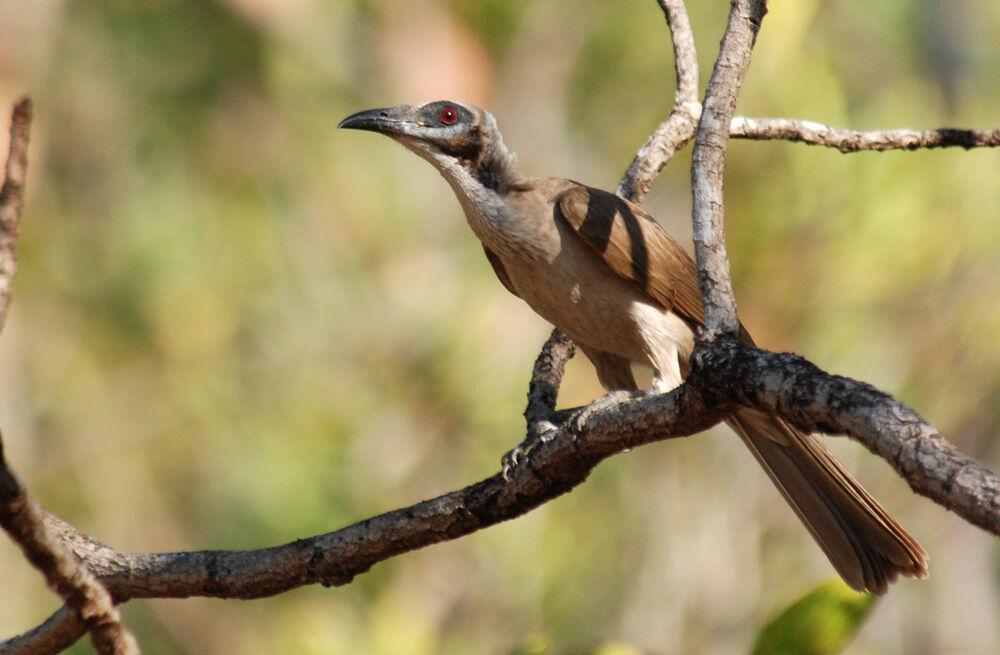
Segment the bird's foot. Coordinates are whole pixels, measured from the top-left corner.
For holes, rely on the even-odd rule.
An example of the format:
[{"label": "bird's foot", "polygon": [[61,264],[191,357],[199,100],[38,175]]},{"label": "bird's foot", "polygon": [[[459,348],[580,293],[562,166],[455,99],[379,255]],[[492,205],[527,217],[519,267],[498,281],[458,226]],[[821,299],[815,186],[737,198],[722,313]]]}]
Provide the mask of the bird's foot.
[{"label": "bird's foot", "polygon": [[518,446],[504,454],[501,459],[502,469],[502,475],[505,481],[509,481],[511,473],[522,464],[530,451],[539,445],[551,440],[558,430],[558,426],[550,421],[542,420],[531,425],[528,435]]}]

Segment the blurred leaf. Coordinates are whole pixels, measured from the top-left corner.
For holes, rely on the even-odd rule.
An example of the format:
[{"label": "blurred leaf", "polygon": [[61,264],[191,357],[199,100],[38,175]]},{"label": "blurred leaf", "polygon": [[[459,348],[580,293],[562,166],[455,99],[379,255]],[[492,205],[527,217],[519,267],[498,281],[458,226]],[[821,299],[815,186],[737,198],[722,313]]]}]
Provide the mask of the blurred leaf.
[{"label": "blurred leaf", "polygon": [[760,632],[752,655],[820,655],[838,653],[857,632],[878,598],[872,594],[860,594],[850,589],[839,579],[818,587],[794,603]]},{"label": "blurred leaf", "polygon": [[[568,90],[568,105],[574,109],[566,116],[575,132],[610,161],[622,162],[623,167],[632,158],[636,144],[644,141],[651,126],[655,126],[669,111],[673,98],[670,68],[663,63],[670,60],[670,42],[664,38],[662,18],[658,9],[651,4],[640,0],[601,4],[602,15],[587,38],[573,71]],[[617,138],[605,139],[612,124]],[[635,97],[643,97],[643,102],[636,102]]]},{"label": "blurred leaf", "polygon": [[602,646],[594,651],[594,655],[643,655],[643,652],[637,648],[631,645],[622,643],[610,643]]},{"label": "blurred leaf", "polygon": [[539,634],[529,637],[526,641],[510,650],[508,655],[546,655],[552,652],[552,639],[548,636]]}]

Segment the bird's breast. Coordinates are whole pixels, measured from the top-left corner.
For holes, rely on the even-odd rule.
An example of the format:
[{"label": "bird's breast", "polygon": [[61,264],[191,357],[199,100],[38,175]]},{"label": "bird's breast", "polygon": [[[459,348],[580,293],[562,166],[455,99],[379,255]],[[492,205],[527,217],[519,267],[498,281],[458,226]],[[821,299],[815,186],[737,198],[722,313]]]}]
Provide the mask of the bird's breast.
[{"label": "bird's breast", "polygon": [[676,343],[683,351],[691,336],[690,329],[674,314],[658,305],[631,283],[617,275],[583,243],[571,241],[553,257],[546,259],[526,259],[501,256],[508,275],[519,296],[538,314],[565,332],[576,342],[594,349],[621,355],[635,362],[657,366],[660,351]]}]

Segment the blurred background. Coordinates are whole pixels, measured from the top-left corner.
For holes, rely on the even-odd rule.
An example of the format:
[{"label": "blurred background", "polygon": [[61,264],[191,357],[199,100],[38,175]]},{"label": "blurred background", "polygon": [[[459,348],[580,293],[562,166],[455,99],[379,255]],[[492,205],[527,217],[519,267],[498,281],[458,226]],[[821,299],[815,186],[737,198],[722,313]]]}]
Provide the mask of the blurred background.
[{"label": "blurred background", "polygon": [[[0,341],[0,421],[10,461],[43,504],[104,543],[129,551],[264,547],[320,533],[469,484],[498,471],[500,455],[521,440],[529,367],[550,329],[497,283],[447,186],[429,166],[384,137],[335,129],[341,117],[369,107],[455,98],[491,108],[528,174],[562,175],[612,189],[640,144],[669,111],[675,89],[671,46],[661,11],[653,0],[355,0],[0,0],[0,106],[4,115],[23,92],[36,100],[28,192],[11,317]],[[345,589],[308,588],[254,603],[197,599],[129,602],[123,612],[147,653],[363,653],[394,655],[533,652],[748,653],[758,629],[786,605],[835,574],[735,436],[721,428],[704,436],[656,444],[602,463],[584,486],[521,519],[377,565]],[[911,404],[967,453],[1000,469],[1000,152],[987,150],[852,154],[785,143],[734,142],[726,180],[728,233],[741,316],[763,346],[800,352],[827,370],[867,380]],[[1000,4],[983,0],[819,3],[774,3],[758,42],[737,113],[800,118],[855,128],[996,127],[1000,121]],[[847,652],[887,655],[1000,652],[1000,551],[998,541],[910,491],[884,462],[843,438],[826,440],[931,555],[931,578],[897,583]],[[0,539],[0,634],[10,637],[45,619],[60,605],[7,539]],[[644,205],[689,246],[689,150],[661,175]],[[703,83],[707,80],[730,3],[691,2]],[[602,394],[588,362],[572,361],[560,400],[565,407]]]}]

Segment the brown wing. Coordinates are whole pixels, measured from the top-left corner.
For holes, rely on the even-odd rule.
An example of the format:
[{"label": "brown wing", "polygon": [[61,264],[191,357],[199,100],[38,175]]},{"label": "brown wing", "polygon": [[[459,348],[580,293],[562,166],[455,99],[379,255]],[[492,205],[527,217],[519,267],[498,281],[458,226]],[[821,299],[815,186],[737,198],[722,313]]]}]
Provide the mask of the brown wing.
[{"label": "brown wing", "polygon": [[[857,589],[885,593],[888,584],[898,576],[926,577],[926,555],[920,546],[829,453],[816,438],[790,426],[779,418],[745,408],[729,420],[848,584]],[[696,265],[663,228],[637,206],[610,193],[578,185],[557,196],[556,211],[616,274],[633,282],[657,302],[675,313],[693,326],[704,322]],[[743,343],[753,343],[741,325]]]},{"label": "brown wing", "polygon": [[595,252],[619,275],[632,281],[653,299],[682,318],[693,327],[704,323],[704,317],[696,264],[678,243],[672,239],[663,227],[636,205],[611,193],[580,185],[563,192],[556,200],[556,211]]},{"label": "brown wing", "polygon": [[495,273],[506,289],[515,296],[520,297],[516,290],[515,290],[502,262],[498,256],[484,245],[483,247],[485,254]]}]

